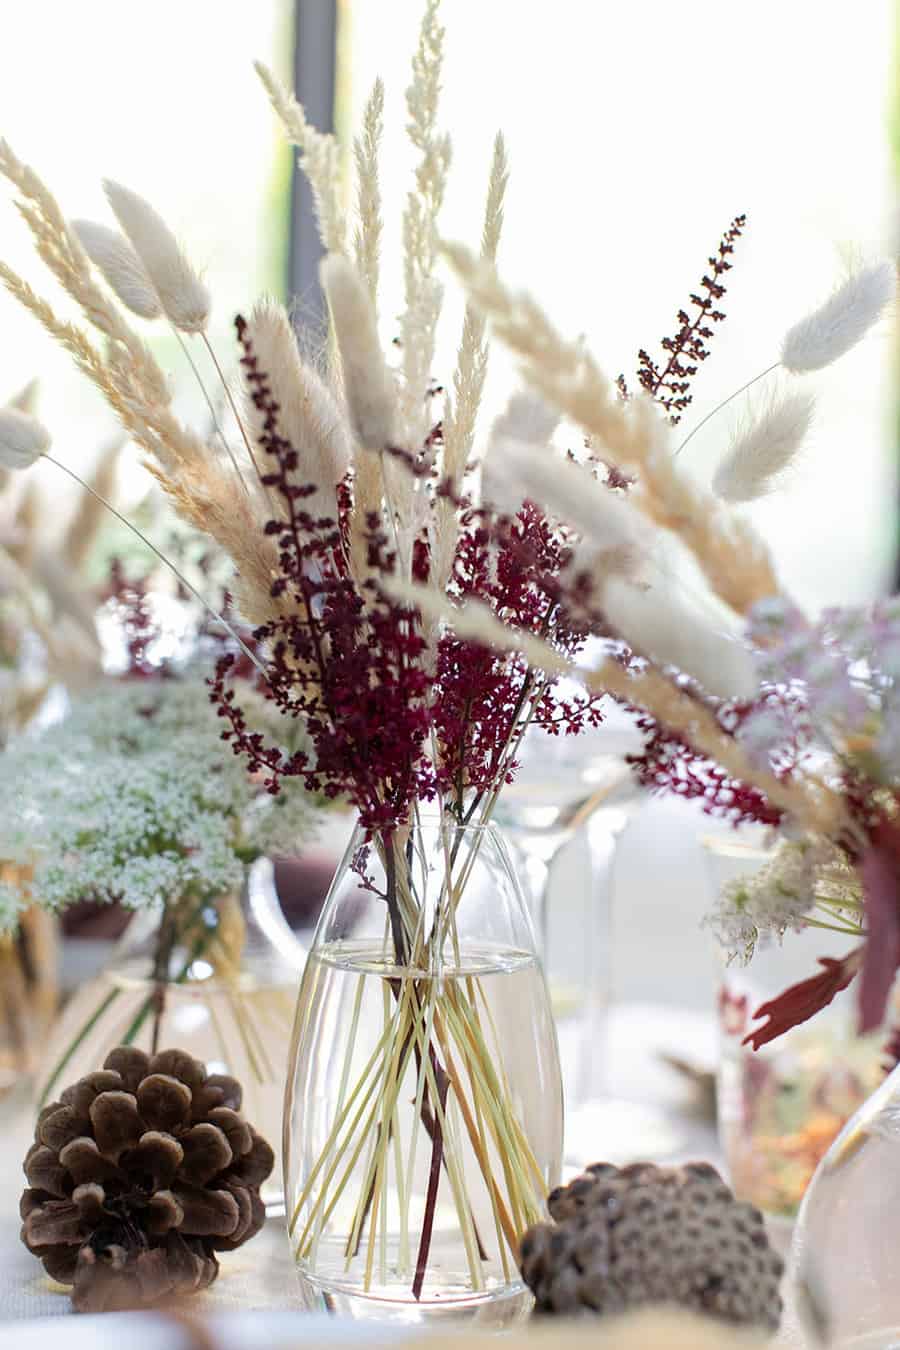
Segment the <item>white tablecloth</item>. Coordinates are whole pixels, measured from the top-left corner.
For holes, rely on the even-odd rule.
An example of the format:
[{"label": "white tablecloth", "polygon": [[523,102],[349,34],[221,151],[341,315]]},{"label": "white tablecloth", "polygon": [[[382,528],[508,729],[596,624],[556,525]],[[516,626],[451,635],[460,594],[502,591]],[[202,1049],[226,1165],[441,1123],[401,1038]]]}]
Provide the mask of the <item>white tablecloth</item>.
[{"label": "white tablecloth", "polygon": [[[221,1275],[211,1289],[191,1302],[192,1312],[212,1318],[223,1350],[280,1350],[293,1347],[363,1343],[379,1336],[368,1327],[325,1320],[301,1312],[282,1221],[270,1221],[260,1235],[240,1250],[223,1255]],[[716,1157],[716,1139],[711,1127],[691,1114],[685,1085],[659,1060],[659,1051],[670,1050],[708,1063],[714,1048],[710,1019],[699,1014],[643,1005],[625,1005],[615,1010],[611,1041],[610,1085],[613,1091],[636,1102],[664,1107],[676,1160]],[[46,1350],[46,1337],[55,1333],[53,1319],[70,1313],[68,1294],[50,1280],[19,1240],[18,1197],[22,1187],[21,1162],[31,1133],[23,1117],[5,1129],[3,1140],[6,1163],[0,1182],[0,1350]],[[100,1318],[73,1318],[66,1326],[66,1350],[120,1350],[125,1327],[130,1350],[187,1350],[188,1341],[171,1323],[149,1314],[106,1315]],[[594,1157],[610,1152],[598,1136]],[[789,1332],[779,1343],[786,1346],[799,1344]],[[140,1320],[140,1341],[133,1338]]]}]

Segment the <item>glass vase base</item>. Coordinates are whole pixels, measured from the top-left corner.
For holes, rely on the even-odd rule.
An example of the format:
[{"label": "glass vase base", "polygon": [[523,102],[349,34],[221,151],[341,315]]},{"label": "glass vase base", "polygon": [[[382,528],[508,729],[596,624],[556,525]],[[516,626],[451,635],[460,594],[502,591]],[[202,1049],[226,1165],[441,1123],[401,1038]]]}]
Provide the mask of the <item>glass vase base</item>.
[{"label": "glass vase base", "polygon": [[374,1283],[366,1291],[357,1283],[323,1278],[298,1268],[297,1275],[303,1308],[310,1311],[327,1312],[338,1317],[374,1323],[390,1323],[407,1327],[470,1325],[492,1330],[501,1330],[519,1325],[527,1319],[533,1306],[532,1294],[522,1282],[500,1284],[474,1292],[466,1275],[455,1276],[449,1272],[442,1280],[440,1269],[432,1269],[429,1284],[418,1301],[412,1296],[410,1279]]}]

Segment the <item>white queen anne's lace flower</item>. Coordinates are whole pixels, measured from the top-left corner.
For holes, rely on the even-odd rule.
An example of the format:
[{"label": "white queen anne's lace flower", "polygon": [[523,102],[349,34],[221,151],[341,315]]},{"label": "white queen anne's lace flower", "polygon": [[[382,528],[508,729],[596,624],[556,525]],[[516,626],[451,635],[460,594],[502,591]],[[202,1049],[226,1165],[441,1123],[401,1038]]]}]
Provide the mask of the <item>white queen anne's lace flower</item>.
[{"label": "white queen anne's lace flower", "polygon": [[[297,779],[287,781],[277,799],[259,791],[240,760],[221,743],[219,723],[202,680],[115,682],[77,701],[67,721],[11,744],[0,759],[0,784],[6,805],[0,824],[0,856],[34,866],[31,894],[47,908],[60,909],[82,898],[117,900],[134,909],[185,895],[217,897],[241,885],[245,863],[277,847],[280,852],[293,851],[311,836],[316,809]],[[19,902],[14,893],[0,892],[0,931],[14,926]]]},{"label": "white queen anne's lace flower", "polygon": [[756,873],[727,882],[721,889],[715,905],[704,921],[728,955],[728,959],[748,962],[759,944],[772,939],[780,940],[787,931],[801,931],[816,903],[816,883],[818,871],[835,860],[839,851],[826,840],[782,840],[768,862]]}]

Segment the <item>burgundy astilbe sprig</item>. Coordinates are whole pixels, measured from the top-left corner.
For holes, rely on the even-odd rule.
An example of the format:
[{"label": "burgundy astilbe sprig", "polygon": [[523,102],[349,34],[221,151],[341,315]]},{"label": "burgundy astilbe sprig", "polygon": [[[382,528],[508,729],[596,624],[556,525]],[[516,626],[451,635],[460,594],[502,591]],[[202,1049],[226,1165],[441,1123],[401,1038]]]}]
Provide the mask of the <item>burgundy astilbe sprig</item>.
[{"label": "burgundy astilbe sprig", "polygon": [[[371,830],[389,830],[407,816],[412,801],[434,796],[433,772],[426,753],[428,685],[421,658],[426,646],[412,612],[384,597],[373,580],[358,589],[346,568],[342,525],[329,517],[313,517],[303,506],[316,488],[301,481],[300,455],[278,432],[278,407],[252,350],[244,321],[237,319],[245,377],[261,421],[259,442],[271,465],[261,482],[281,503],[281,515],[267,523],[266,532],[277,541],[279,570],[271,589],[280,613],[254,634],[268,648],[267,693],[286,716],[303,718],[315,749],[314,761],[303,753],[288,757],[249,731],[233,693],[226,685],[229,661],[221,663],[211,692],[227,725],[222,736],[258,770],[265,772],[270,791],[277,791],[282,776],[301,775],[309,789],[330,798],[345,796],[358,808],[362,825]],[[368,562],[375,572],[391,573],[395,562],[376,514],[368,520]]]},{"label": "burgundy astilbe sprig", "polygon": [[[661,346],[667,355],[665,362],[655,363],[644,348],[638,352],[638,379],[641,385],[667,412],[673,425],[680,421],[680,415],[691,402],[690,384],[700,365],[709,355],[707,343],[713,334],[712,324],[719,323],[726,317],[717,304],[727,292],[721,278],[733,266],[729,260],[734,251],[735,242],[741,235],[746,224],[746,215],[738,215],[721,238],[716,254],[708,259],[709,271],[703,275],[698,292],[690,295],[690,305],[694,315],[683,309],[677,313],[678,329],[674,336],[662,339]],[[619,390],[626,393],[623,379]]]},{"label": "burgundy astilbe sprig", "polygon": [[[340,485],[338,520],[311,515],[305,505],[315,488],[304,482],[300,454],[280,435],[277,404],[252,348],[246,324],[237,320],[245,379],[259,417],[258,441],[265,458],[262,482],[280,508],[265,530],[277,546],[277,573],[271,588],[277,614],[253,635],[267,653],[267,695],[287,717],[304,719],[315,753],[287,755],[249,729],[231,685],[233,657],[221,661],[211,691],[225,724],[223,735],[276,792],[282,777],[300,775],[308,788],[327,797],[345,796],[359,811],[361,824],[371,833],[389,833],[408,818],[412,805],[441,793],[460,820],[468,817],[512,776],[517,738],[531,722],[557,733],[573,733],[600,720],[599,698],[551,700],[551,682],[520,658],[444,632],[431,654],[417,612],[389,597],[379,582],[397,571],[394,543],[377,511],[367,517],[365,538],[370,579],[358,582],[346,563],[346,520],[352,505],[353,483]],[[449,592],[458,599],[476,597],[513,625],[543,638],[564,654],[574,656],[586,637],[586,581],[571,569],[571,552],[564,532],[529,502],[512,519],[481,512],[462,499],[453,501],[462,521]],[[450,494],[433,459],[442,441],[438,423],[418,454],[388,446],[387,454],[411,475],[422,503]],[[411,572],[416,581],[427,581],[431,568],[429,535],[424,526],[412,543]]]}]

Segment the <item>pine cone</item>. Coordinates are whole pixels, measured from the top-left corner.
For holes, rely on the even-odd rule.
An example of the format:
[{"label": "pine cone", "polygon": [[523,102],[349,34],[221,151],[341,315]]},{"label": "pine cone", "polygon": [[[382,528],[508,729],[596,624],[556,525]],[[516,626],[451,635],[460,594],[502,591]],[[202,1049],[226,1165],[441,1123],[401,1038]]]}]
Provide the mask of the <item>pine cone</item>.
[{"label": "pine cone", "polygon": [[643,1304],[674,1303],[736,1323],[778,1328],[782,1309],[779,1287],[784,1264],[770,1247],[761,1214],[749,1204],[737,1202],[713,1166],[697,1163],[674,1169],[640,1163],[620,1169],[608,1164],[595,1164],[569,1185],[552,1191],[547,1203],[555,1223],[534,1225],[523,1237],[520,1248],[520,1268],[541,1312],[615,1314]]},{"label": "pine cone", "polygon": [[207,1288],[218,1275],[217,1251],[232,1250],[259,1232],[266,1214],[258,1189],[274,1168],[273,1149],[239,1114],[243,1090],[232,1077],[207,1074],[202,1064],[177,1049],[150,1056],[132,1047],[120,1046],[109,1053],[102,1070],[87,1075],[41,1111],[24,1165],[28,1186],[21,1199],[22,1240],[54,1279],[73,1286],[72,1301],[77,1311],[133,1308]]}]

